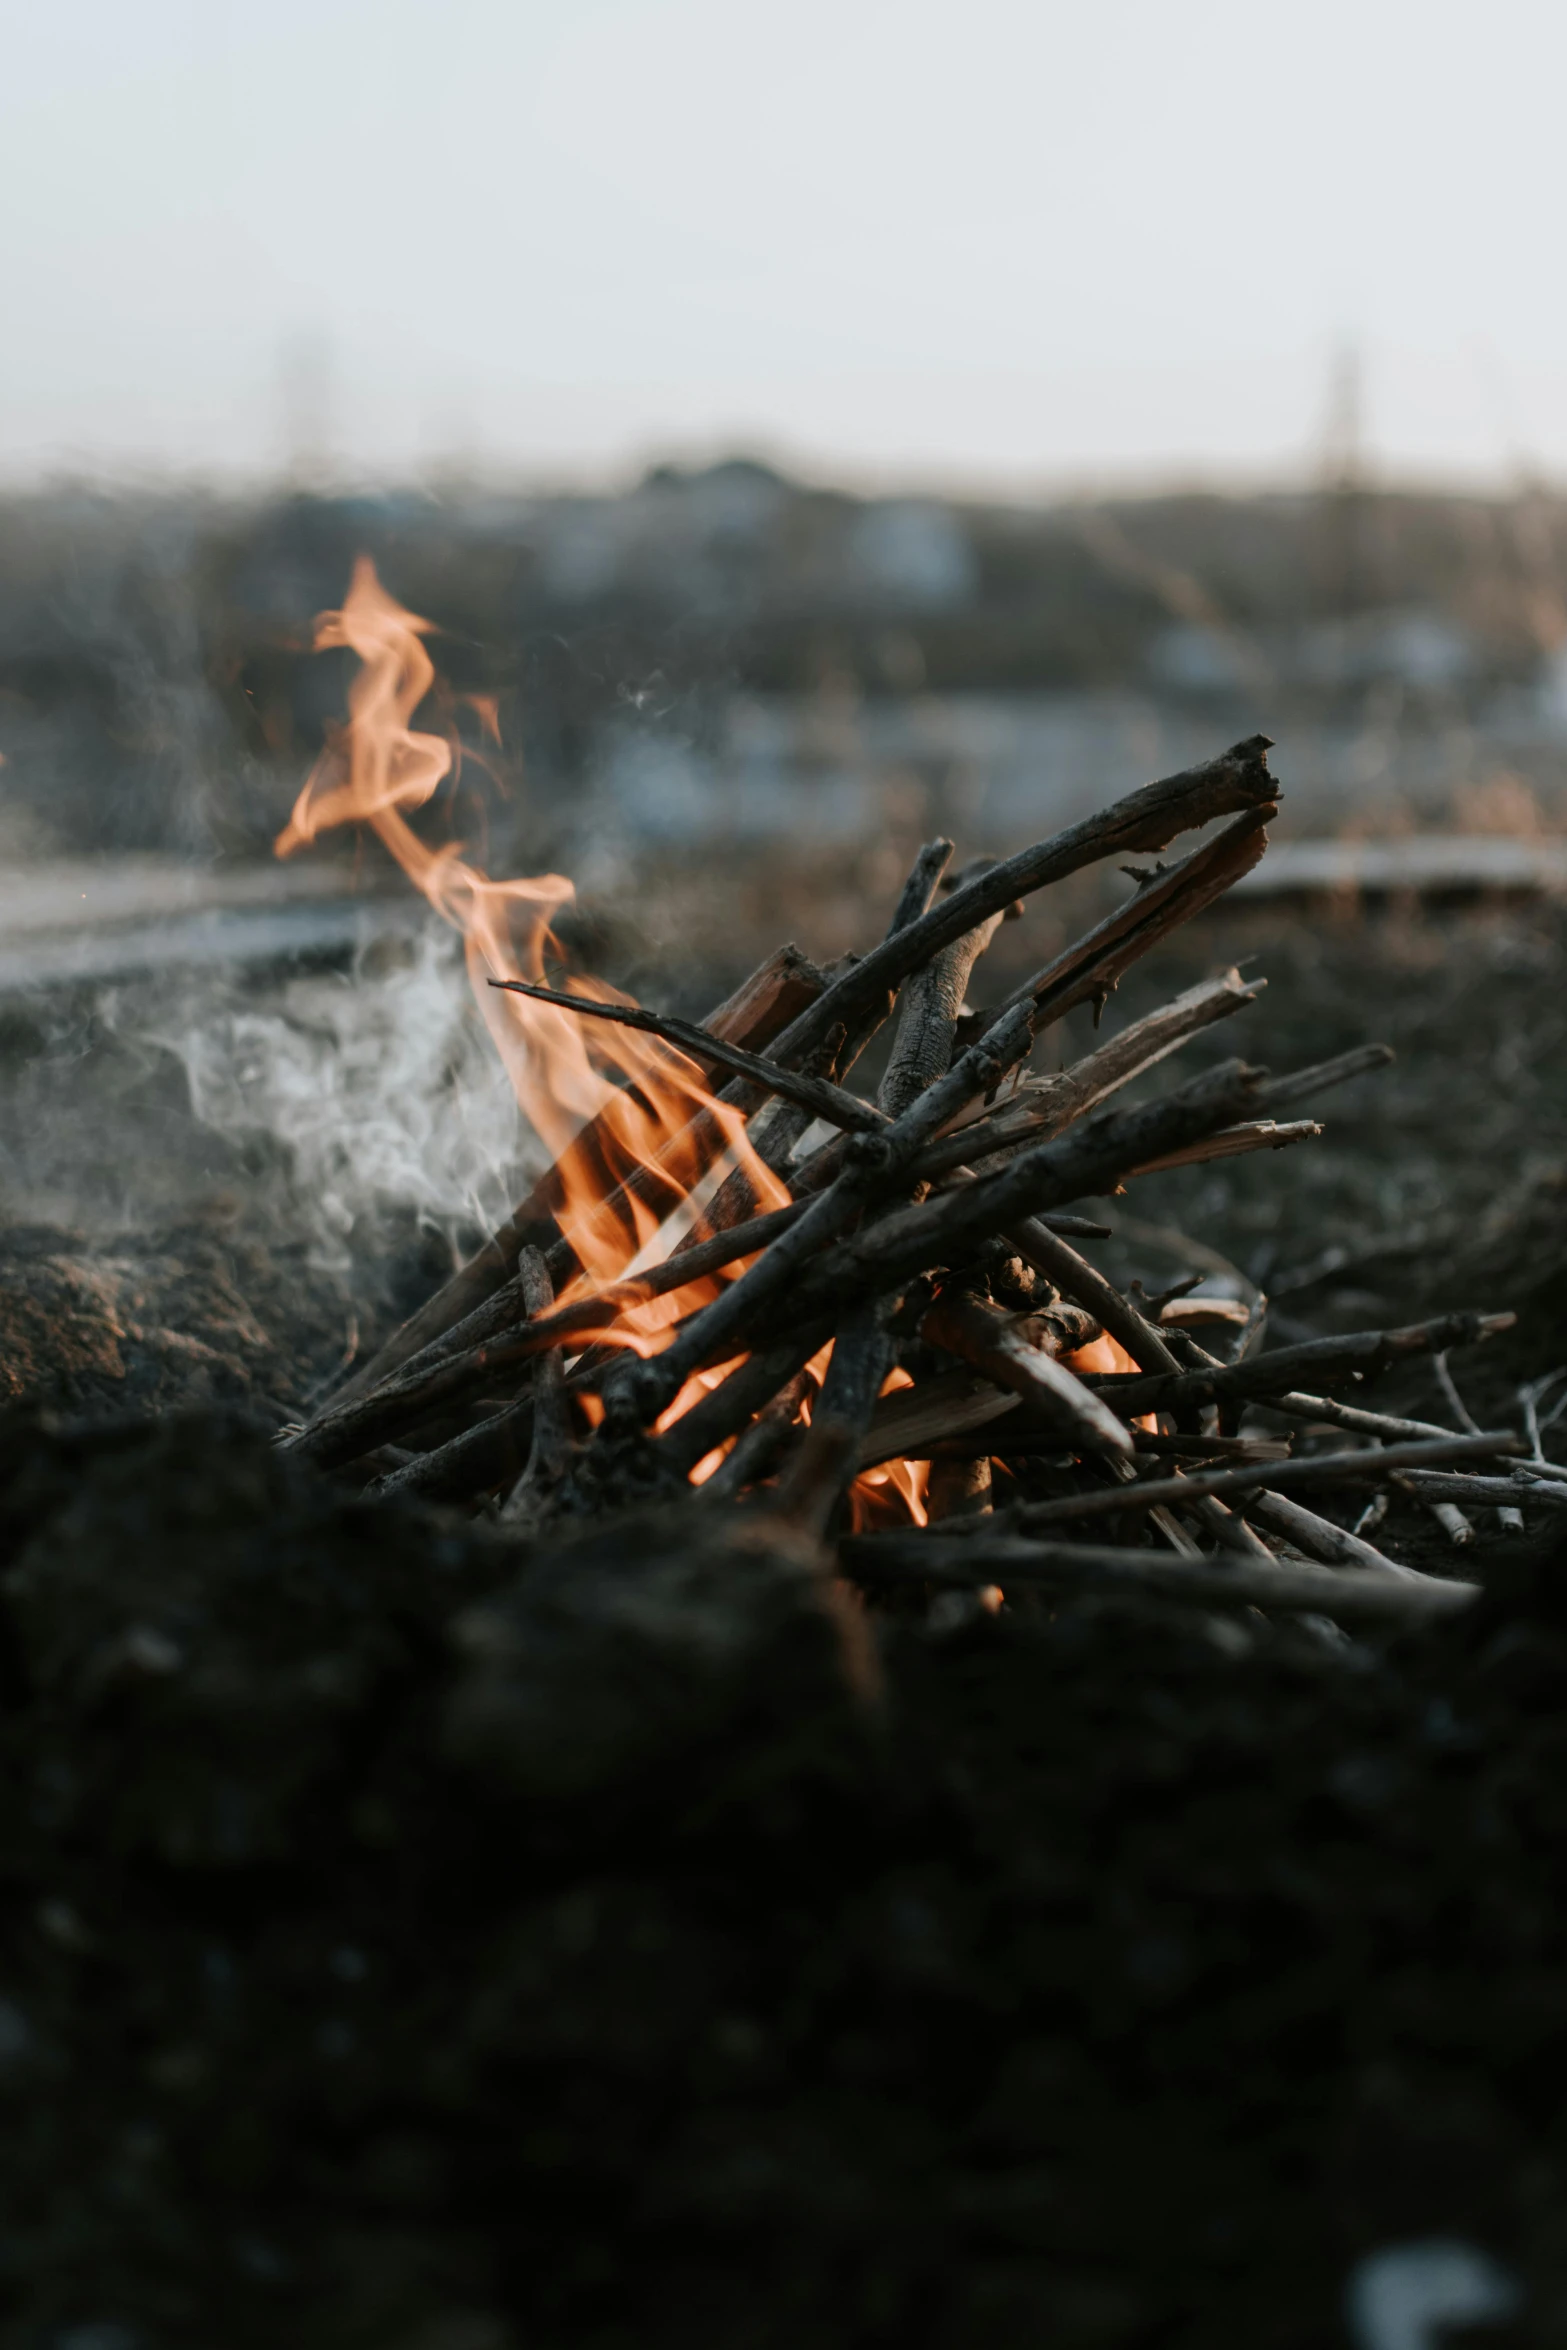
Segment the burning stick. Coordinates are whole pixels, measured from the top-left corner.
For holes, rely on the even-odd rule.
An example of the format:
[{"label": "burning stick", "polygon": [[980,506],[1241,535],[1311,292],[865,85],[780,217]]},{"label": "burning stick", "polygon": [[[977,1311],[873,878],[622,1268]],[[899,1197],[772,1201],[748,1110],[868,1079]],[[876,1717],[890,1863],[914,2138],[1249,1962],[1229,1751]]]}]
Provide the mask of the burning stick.
[{"label": "burning stick", "polygon": [[822,1246],[855,1221],[872,1193],[894,1184],[933,1130],[978,1093],[988,1090],[1028,1048],[1032,1035],[1031,1011],[1025,1005],[965,1055],[882,1133],[858,1140],[839,1180],[811,1203],[802,1219],[661,1354],[628,1372],[617,1388],[624,1411],[647,1422],[668,1406],[691,1373],[739,1339],[800,1275]]},{"label": "burning stick", "polygon": [[790,1206],[716,1236],[682,1258],[671,1258],[639,1276],[528,1322],[518,1293],[513,1293],[510,1310],[494,1338],[485,1329],[474,1343],[460,1347],[455,1343],[464,1331],[489,1319],[485,1308],[452,1333],[449,1350],[436,1343],[367,1394],[334,1403],[306,1427],[282,1440],[281,1446],[328,1468],[349,1460],[415,1426],[436,1411],[485,1391],[567,1339],[614,1328],[625,1310],[681,1288],[756,1251],[800,1219],[804,1206]]},{"label": "burning stick", "polygon": [[834,1509],[855,1473],[857,1450],[875,1406],[892,1357],[884,1312],[870,1304],[850,1315],[839,1330],[820,1400],[806,1439],[776,1500],[778,1516],[820,1539],[824,1535]]},{"label": "burning stick", "polygon": [[[560,1238],[554,1218],[563,1193],[559,1161],[536,1182],[505,1225],[434,1294],[330,1400],[339,1405],[366,1392],[472,1314],[511,1276],[521,1248],[532,1240],[547,1248]],[[748,1049],[768,1043],[823,988],[822,976],[794,946],[779,948],[701,1024],[704,1034]],[[578,1151],[593,1146],[595,1120],[572,1147]]]}]

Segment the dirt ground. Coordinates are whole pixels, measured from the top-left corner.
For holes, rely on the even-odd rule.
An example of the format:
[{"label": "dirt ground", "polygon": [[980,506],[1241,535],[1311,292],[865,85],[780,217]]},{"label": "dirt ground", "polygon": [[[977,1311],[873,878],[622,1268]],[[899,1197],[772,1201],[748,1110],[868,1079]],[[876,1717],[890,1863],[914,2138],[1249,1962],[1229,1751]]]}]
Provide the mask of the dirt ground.
[{"label": "dirt ground", "polygon": [[[368,1505],[282,1465],[266,1434],[330,1380],[354,1312],[363,1346],[439,1273],[440,1244],[395,1219],[331,1274],[287,1225],[287,1171],[227,1159],[144,1226],[29,1223],[0,1246],[0,1882],[0,2337],[32,2350],[298,2345],[315,2350],[642,2350],[655,2345],[1037,2345],[1304,2350],[1341,2343],[1356,2264],[1405,2243],[1457,2238],[1518,2280],[1518,2313],[1459,2341],[1553,2344],[1567,2334],[1567,2146],[1551,2048],[1567,2045],[1567,1600],[1549,1518],[1512,1537],[1483,1520],[1463,1560],[1487,1596],[1447,1631],[1375,1641],[1257,1617],[1090,1600],[936,1626],[844,1615],[800,1559],[757,1537],[653,1519],[527,1552],[484,1522]],[[1399,1061],[1323,1102],[1326,1136],[1287,1153],[1147,1180],[1107,1207],[1106,1265],[1166,1277],[1176,1227],[1271,1290],[1279,1338],[1455,1307],[1517,1308],[1517,1333],[1451,1363],[1477,1414],[1507,1409],[1518,1381],[1567,1362],[1567,1040],[1560,913],[1509,908],[1346,921],[1243,914],[1210,923],[1125,987],[1125,1016],[1219,963],[1260,952],[1268,993],[1203,1046],[1285,1068],[1380,1036]],[[98,1085],[141,1099],[117,1037],[48,1063],[54,1097],[85,1122]],[[40,1098],[36,1026],[0,1066],[11,1103]],[[149,1128],[178,1156],[178,1093],[157,1069]],[[1448,1416],[1427,1367],[1377,1397]]]}]

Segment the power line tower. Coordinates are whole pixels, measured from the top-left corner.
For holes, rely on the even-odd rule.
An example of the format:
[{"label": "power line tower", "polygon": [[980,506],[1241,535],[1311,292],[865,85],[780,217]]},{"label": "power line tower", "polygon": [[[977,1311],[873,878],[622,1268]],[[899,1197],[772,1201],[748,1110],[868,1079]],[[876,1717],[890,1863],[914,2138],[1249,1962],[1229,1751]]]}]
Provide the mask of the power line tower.
[{"label": "power line tower", "polygon": [[1360,347],[1352,342],[1342,345],[1332,359],[1319,460],[1319,574],[1322,605],[1331,614],[1353,614],[1374,601],[1370,539],[1371,499],[1364,447],[1364,374]]}]

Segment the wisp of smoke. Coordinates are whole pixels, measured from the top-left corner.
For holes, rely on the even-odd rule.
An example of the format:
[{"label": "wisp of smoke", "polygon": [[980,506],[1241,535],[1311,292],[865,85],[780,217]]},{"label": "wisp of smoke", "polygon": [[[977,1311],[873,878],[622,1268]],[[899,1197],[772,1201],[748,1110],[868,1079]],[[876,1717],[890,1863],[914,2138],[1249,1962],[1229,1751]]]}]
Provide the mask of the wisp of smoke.
[{"label": "wisp of smoke", "polygon": [[270,1136],[287,1150],[295,1205],[319,1263],[346,1266],[351,1233],[375,1215],[398,1210],[446,1230],[455,1245],[463,1228],[491,1225],[510,1203],[517,1180],[542,1164],[542,1151],[520,1116],[513,1092],[473,1006],[458,940],[432,925],[397,962],[365,957],[355,972],[293,977],[268,1000],[240,1001],[174,1020],[167,1005],[146,1038],[176,1055],[186,1073],[194,1115],[230,1140]]}]

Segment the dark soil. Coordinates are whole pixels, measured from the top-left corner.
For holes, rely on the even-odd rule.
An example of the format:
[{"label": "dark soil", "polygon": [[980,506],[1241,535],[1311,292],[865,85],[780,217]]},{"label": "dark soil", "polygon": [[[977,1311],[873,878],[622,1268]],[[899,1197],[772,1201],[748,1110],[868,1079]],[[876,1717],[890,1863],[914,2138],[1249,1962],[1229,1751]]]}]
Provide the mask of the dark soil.
[{"label": "dark soil", "polygon": [[[1302,2350],[1345,2342],[1344,2289],[1359,2260],[1387,2245],[1455,2235],[1509,2267],[1528,2299],[1496,2345],[1567,2337],[1567,2146],[1555,2065],[1567,2051],[1567,1567],[1541,1518],[1521,1540],[1482,1527],[1463,1559],[1487,1587],[1480,1607],[1445,1633],[1352,1643],[1324,1628],[1090,1600],[930,1628],[835,1610],[802,1561],[686,1513],[529,1554],[484,1523],[373,1508],[285,1469],[264,1434],[331,1376],[360,1287],[218,1212],[138,1232],[13,1231],[0,1262],[0,1741],[0,2100],[0,2338],[25,2350],[637,2350],[866,2345]],[[1388,1035],[1399,1067],[1324,1104],[1329,1136],[1289,1155],[1149,1180],[1109,1210],[1128,1264],[1168,1277],[1150,1230],[1179,1223],[1277,1291],[1280,1337],[1460,1306],[1520,1308],[1517,1336],[1453,1361],[1476,1409],[1506,1408],[1517,1380],[1567,1360],[1567,1046],[1559,921],[1519,917],[1270,933],[1264,1004],[1212,1041],[1279,1068]],[[434,1274],[412,1243],[367,1286],[363,1342]],[[1160,961],[1161,993],[1249,945],[1240,922]],[[1424,1368],[1376,1397],[1447,1416]]]},{"label": "dark soil", "polygon": [[[483,1530],[377,1511],[286,1475],[261,1439],[207,1419],[90,1436],[18,1415],[4,1429],[4,2261],[5,2340],[23,2344],[618,2345],[1336,2343],[1353,2263],[1386,2242],[1457,2232],[1527,2280],[1531,2315],[1504,2340],[1557,2341],[1567,2320],[1567,2148],[1552,2050],[1567,2052],[1567,1605],[1557,1556],[1497,1548],[1482,1611],[1452,1634],[1374,1649],[1289,1627],[1087,1603],[930,1632],[835,1620],[799,1561],[676,1523],[641,1522],[549,1556],[520,1557]],[[851,1693],[880,1644],[880,1696]]]}]

